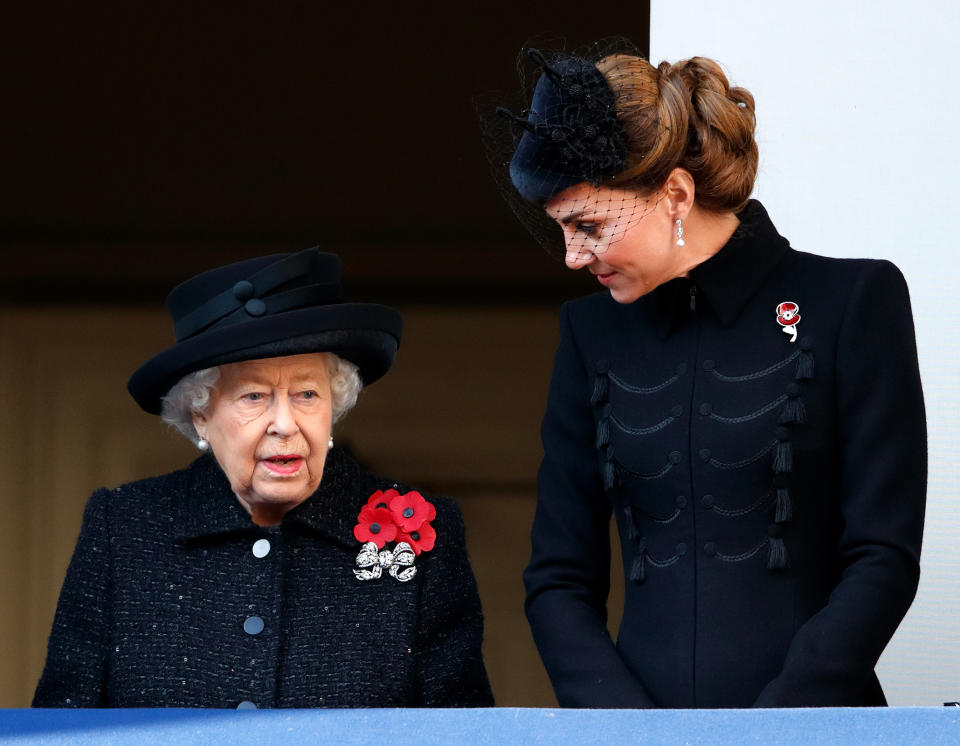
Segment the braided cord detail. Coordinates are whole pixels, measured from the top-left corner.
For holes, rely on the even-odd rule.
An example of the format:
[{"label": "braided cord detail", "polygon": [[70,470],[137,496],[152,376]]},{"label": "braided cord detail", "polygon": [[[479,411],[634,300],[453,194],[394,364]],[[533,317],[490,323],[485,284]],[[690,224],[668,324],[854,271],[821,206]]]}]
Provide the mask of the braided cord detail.
[{"label": "braided cord detail", "polygon": [[710,415],[711,419],[730,424],[738,424],[752,420],[775,409],[787,401],[789,397],[785,394],[752,413],[737,417],[727,417],[711,413]]},{"label": "braided cord detail", "polygon": [[770,444],[754,455],[740,461],[727,463],[711,458],[708,462],[717,469],[730,470],[741,468],[749,465],[758,461],[777,446],[778,442],[775,438]]},{"label": "braided cord detail", "polygon": [[756,380],[771,374],[787,366],[801,354],[801,350],[797,349],[790,355],[786,358],[762,370],[748,374],[737,376],[729,376],[721,373],[715,369],[712,372],[717,379],[727,382],[740,382]]}]

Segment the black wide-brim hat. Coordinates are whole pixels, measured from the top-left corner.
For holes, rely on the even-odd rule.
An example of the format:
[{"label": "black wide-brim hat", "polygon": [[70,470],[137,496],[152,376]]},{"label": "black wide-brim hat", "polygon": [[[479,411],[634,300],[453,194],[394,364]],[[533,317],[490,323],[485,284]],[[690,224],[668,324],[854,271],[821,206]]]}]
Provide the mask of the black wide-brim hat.
[{"label": "black wide-brim hat", "polygon": [[142,409],[152,414],[161,414],[162,398],[185,374],[218,365],[255,359],[329,351],[357,365],[365,386],[382,377],[391,368],[400,342],[402,327],[401,315],[392,308],[375,304],[345,303],[340,300],[340,257],[311,248],[294,254],[277,254],[238,262],[205,272],[178,285],[165,300],[174,322],[176,343],[148,360],[130,378],[127,389]]}]

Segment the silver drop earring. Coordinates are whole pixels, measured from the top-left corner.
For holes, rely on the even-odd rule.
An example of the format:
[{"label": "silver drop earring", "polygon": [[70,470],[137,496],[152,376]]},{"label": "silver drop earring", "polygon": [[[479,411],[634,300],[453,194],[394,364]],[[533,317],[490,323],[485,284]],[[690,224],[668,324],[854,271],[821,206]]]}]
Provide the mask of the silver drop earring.
[{"label": "silver drop earring", "polygon": [[675,221],[677,233],[677,239],[676,244],[678,247],[682,247],[685,245],[684,234],[684,230],[683,226],[682,219],[678,217]]},{"label": "silver drop earring", "polygon": [[329,439],[328,444],[328,450],[332,449],[334,446],[334,441],[332,435]]},{"label": "silver drop earring", "polygon": [[210,444],[205,439],[201,437],[196,444],[199,450],[204,451],[208,450]]}]

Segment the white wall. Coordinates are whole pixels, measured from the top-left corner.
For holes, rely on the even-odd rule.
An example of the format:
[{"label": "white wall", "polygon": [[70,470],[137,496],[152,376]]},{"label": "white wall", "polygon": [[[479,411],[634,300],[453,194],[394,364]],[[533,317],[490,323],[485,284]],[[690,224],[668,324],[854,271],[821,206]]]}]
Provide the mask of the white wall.
[{"label": "white wall", "polygon": [[937,705],[960,698],[960,506],[957,496],[960,477],[960,307],[957,217],[960,171],[960,71],[955,50],[960,33],[960,4],[953,0],[875,1],[807,0],[801,3],[764,0],[651,0],[651,62],[703,55],[720,60],[733,82],[751,90],[757,101],[760,172],[754,195],[763,201],[780,232],[798,249],[831,256],[889,258],[905,273],[911,291],[927,408],[930,461],[928,504],[920,589],[912,609],[881,660],[878,671],[892,705]]}]

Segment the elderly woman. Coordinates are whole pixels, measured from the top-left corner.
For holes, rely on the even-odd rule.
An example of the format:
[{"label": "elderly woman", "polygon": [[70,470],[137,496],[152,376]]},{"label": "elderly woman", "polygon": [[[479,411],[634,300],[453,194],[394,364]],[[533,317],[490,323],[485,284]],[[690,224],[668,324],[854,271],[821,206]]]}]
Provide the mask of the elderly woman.
[{"label": "elderly woman", "polygon": [[87,506],[79,540],[65,580],[34,705],[53,707],[303,707],[487,706],[493,703],[481,656],[482,619],[477,590],[465,550],[463,523],[457,506],[446,498],[430,498],[367,471],[332,442],[331,427],[354,405],[362,384],[374,382],[390,368],[400,339],[400,315],[384,306],[338,302],[339,259],[312,249],[295,254],[267,256],[215,269],[184,282],[168,298],[178,342],[143,365],[130,379],[129,390],[140,407],[174,425],[206,453],[184,470],[94,493]]},{"label": "elderly woman", "polygon": [[[514,131],[508,169],[517,211],[573,270],[587,269],[602,291],[563,306],[560,341],[542,430],[544,449],[530,563],[525,573],[527,617],[561,705],[584,707],[762,707],[880,705],[885,700],[873,668],[909,606],[917,589],[925,494],[925,418],[908,293],[903,277],[889,261],[830,259],[792,249],[751,194],[758,161],[753,98],[746,89],[730,86],[718,63],[702,57],[654,66],[628,50],[596,50],[586,55],[529,53],[541,72],[525,115],[501,111]],[[611,512],[618,526],[627,589],[617,642],[606,631]],[[844,209],[842,192],[824,185],[824,209]]]}]

